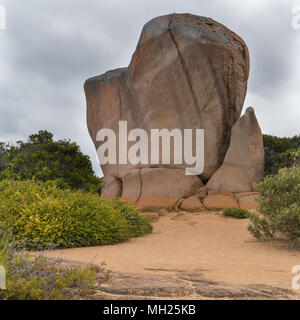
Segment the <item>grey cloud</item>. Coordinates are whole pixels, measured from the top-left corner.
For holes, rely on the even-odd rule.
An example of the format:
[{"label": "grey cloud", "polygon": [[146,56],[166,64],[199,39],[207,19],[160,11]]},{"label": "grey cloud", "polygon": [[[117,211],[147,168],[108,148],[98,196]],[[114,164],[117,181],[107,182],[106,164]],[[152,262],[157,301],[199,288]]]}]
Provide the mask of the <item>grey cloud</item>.
[{"label": "grey cloud", "polygon": [[85,103],[83,85],[86,78],[103,73],[110,69],[127,66],[134,51],[142,26],[153,17],[174,12],[188,12],[211,17],[224,24],[243,37],[249,47],[251,58],[251,72],[248,95],[246,103],[254,106],[264,132],[282,135],[299,134],[299,124],[300,112],[296,105],[300,97],[296,83],[297,70],[300,66],[296,60],[300,50],[300,31],[292,30],[290,23],[292,18],[291,9],[295,1],[260,0],[247,2],[236,0],[227,1],[217,0],[206,1],[194,0],[155,0],[149,1],[127,0],[53,0],[49,1],[31,0],[1,0],[7,11],[7,31],[0,31],[0,66],[1,70],[0,87],[0,140],[12,141],[25,138],[33,132],[42,129],[47,129],[53,132],[56,138],[70,138],[78,142],[84,152],[90,155],[95,169],[100,175],[100,170],[96,161],[95,151],[87,131],[85,120]]}]

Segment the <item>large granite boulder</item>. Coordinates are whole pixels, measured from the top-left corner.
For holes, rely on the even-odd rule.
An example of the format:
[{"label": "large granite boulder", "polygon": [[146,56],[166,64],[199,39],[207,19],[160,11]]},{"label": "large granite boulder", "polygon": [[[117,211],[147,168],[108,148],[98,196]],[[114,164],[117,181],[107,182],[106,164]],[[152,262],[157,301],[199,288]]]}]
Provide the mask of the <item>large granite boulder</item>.
[{"label": "large granite boulder", "polygon": [[[189,197],[196,186],[201,187],[202,181],[207,182],[222,164],[230,143],[231,129],[240,117],[246,93],[249,70],[249,56],[247,46],[239,36],[221,24],[209,18],[186,14],[172,14],[153,19],[144,26],[136,50],[128,67],[111,71],[86,81],[85,88],[87,103],[87,122],[90,135],[97,149],[102,144],[96,138],[99,130],[105,128],[113,129],[117,136],[117,147],[129,149],[134,142],[126,142],[123,137],[118,137],[120,120],[127,121],[127,131],[141,127],[150,135],[150,129],[195,129],[200,128],[205,130],[204,145],[204,170],[200,177],[183,179],[184,187],[175,186],[173,182],[178,180],[178,176],[183,176],[188,163],[176,164],[172,163],[174,153],[171,146],[171,164],[166,165],[159,162],[158,166],[125,164],[120,157],[115,164],[105,164],[101,166],[105,177],[112,176],[122,181],[122,193],[121,197],[141,206],[149,206],[150,202],[158,207],[171,205],[176,199]],[[105,196],[109,196],[109,190],[113,190],[112,197],[119,193],[118,181],[114,180],[104,191]],[[163,179],[158,177],[163,171]],[[179,169],[182,173],[178,174]]]}]

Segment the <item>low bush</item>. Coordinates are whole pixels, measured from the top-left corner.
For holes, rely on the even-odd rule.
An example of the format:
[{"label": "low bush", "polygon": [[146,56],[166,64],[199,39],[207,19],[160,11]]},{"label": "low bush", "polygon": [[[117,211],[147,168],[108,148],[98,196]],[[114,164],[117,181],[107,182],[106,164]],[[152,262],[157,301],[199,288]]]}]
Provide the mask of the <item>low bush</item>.
[{"label": "low bush", "polygon": [[291,168],[284,168],[279,170],[278,174],[267,176],[258,186],[258,190],[261,194],[260,207],[261,216],[254,214],[250,216],[251,223],[248,228],[248,229],[253,236],[257,238],[283,238],[298,242],[300,243],[300,166],[296,166]]},{"label": "low bush", "polygon": [[63,264],[59,261],[54,262],[49,260],[42,254],[32,257],[25,251],[19,251],[19,248],[12,243],[3,250],[0,250],[0,264],[4,266],[6,271],[6,290],[0,290],[0,300],[66,300],[83,299],[96,293],[96,285],[109,280],[109,274],[105,271],[104,266],[99,267],[91,265],[83,268],[75,267]]},{"label": "low bush", "polygon": [[251,213],[249,211],[241,209],[233,208],[229,208],[231,209],[227,209],[224,213],[224,216],[237,218],[240,219],[245,219],[250,217]]},{"label": "low bush", "polygon": [[0,222],[7,224],[11,230],[16,241],[24,241],[26,248],[33,250],[40,250],[46,248],[51,244],[59,248],[65,248],[102,245],[114,244],[125,241],[133,237],[137,237],[152,231],[152,227],[148,219],[140,214],[134,207],[127,203],[117,200],[102,199],[96,194],[57,188],[53,182],[49,183],[30,181],[5,181],[0,182]]}]

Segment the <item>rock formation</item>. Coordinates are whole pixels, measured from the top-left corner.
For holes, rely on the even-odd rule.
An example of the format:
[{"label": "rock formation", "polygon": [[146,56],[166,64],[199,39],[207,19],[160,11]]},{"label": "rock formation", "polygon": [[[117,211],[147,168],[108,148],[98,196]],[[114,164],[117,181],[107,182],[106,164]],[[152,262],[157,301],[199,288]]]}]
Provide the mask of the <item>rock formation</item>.
[{"label": "rock formation", "polygon": [[231,131],[231,141],[222,166],[218,169],[209,181],[207,185],[208,189],[223,192],[229,192],[238,193],[250,191],[255,191],[256,184],[262,180],[264,175],[264,157],[263,140],[261,131],[259,125],[255,116],[253,108],[248,108],[245,114],[236,122]]},{"label": "rock formation", "polygon": [[[263,152],[261,144],[261,133],[253,112],[249,110],[244,117],[240,118],[246,93],[249,70],[249,56],[247,46],[240,37],[221,24],[209,18],[186,14],[173,14],[153,19],[144,26],[136,50],[128,67],[111,71],[86,81],[85,88],[87,103],[87,121],[90,134],[97,150],[101,143],[96,139],[98,131],[103,128],[113,129],[117,137],[117,146],[129,148],[133,143],[126,144],[118,137],[120,120],[127,121],[128,131],[138,128],[144,129],[150,135],[151,129],[204,129],[204,172],[199,176],[185,176],[185,168],[189,166],[185,161],[181,164],[169,164],[144,165],[122,164],[120,160],[115,164],[106,164],[101,166],[105,177],[105,186],[101,196],[112,198],[120,197],[142,208],[164,208],[178,206],[178,201],[196,195],[202,209],[202,198],[197,192],[202,188],[201,195],[207,191],[202,185],[208,181],[207,190],[238,192],[253,191],[255,184],[262,178]],[[193,198],[184,204],[193,207],[197,200]],[[231,166],[238,167],[231,170]]]}]

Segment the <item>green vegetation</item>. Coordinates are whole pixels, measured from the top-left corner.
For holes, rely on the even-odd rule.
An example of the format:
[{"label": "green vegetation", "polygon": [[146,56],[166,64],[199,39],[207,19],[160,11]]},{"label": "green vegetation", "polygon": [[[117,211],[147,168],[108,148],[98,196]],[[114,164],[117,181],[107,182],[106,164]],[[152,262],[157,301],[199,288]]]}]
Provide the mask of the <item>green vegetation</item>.
[{"label": "green vegetation", "polygon": [[245,219],[250,217],[251,213],[249,211],[241,209],[233,208],[229,208],[231,209],[227,209],[224,213],[224,216],[229,217],[233,217],[239,219]]},{"label": "green vegetation", "polygon": [[59,188],[52,182],[18,181],[5,181],[0,182],[0,222],[8,224],[16,241],[23,241],[27,249],[41,250],[51,245],[62,248],[115,244],[151,232],[152,228],[148,219],[140,214],[134,207],[127,203],[119,200],[112,200],[102,199],[96,194]]},{"label": "green vegetation", "polygon": [[109,274],[105,271],[104,266],[99,267],[91,265],[82,268],[64,265],[59,261],[51,261],[42,254],[32,257],[25,251],[20,249],[19,245],[12,240],[12,234],[2,225],[0,225],[0,265],[4,266],[6,271],[6,290],[0,290],[0,300],[64,300],[84,298],[96,293],[96,285],[109,280]]},{"label": "green vegetation", "polygon": [[7,275],[7,290],[0,290],[0,300],[43,300],[76,299],[87,297],[95,293],[97,284],[108,280],[108,274],[103,267],[89,266],[85,268],[79,268],[64,264],[59,261],[51,261],[42,254],[30,256],[26,250],[39,250],[115,244],[152,232],[152,227],[148,219],[140,214],[135,208],[128,203],[118,200],[101,199],[98,194],[101,190],[101,179],[95,176],[89,157],[82,154],[78,146],[70,141],[54,141],[52,133],[45,131],[41,131],[37,134],[31,135],[27,142],[19,141],[15,146],[0,143],[0,264],[5,267]]},{"label": "green vegetation", "polygon": [[252,214],[250,218],[251,222],[248,229],[253,236],[259,239],[264,238],[282,238],[291,240],[300,243],[300,166],[295,166],[291,168],[284,168],[279,170],[278,174],[267,176],[258,186],[258,190],[261,194],[262,198],[260,201],[260,211],[263,216],[262,217],[256,214]]},{"label": "green vegetation", "polygon": [[251,234],[258,239],[271,238],[281,238],[288,239],[292,241],[300,243],[300,146],[300,135],[289,138],[281,138],[269,135],[264,135],[265,163],[265,180],[258,185],[258,190],[261,194],[260,207],[260,211],[261,215],[255,214],[251,214],[250,219],[251,223],[248,228]]},{"label": "green vegetation", "polygon": [[274,136],[268,135],[264,135],[263,138],[264,142],[265,160],[265,174],[267,175],[272,174],[276,174],[279,169],[286,167],[292,167],[298,160],[299,164],[300,154],[300,135],[289,138],[281,138]]},{"label": "green vegetation", "polygon": [[77,189],[93,192],[100,192],[101,188],[101,179],[94,174],[90,160],[88,156],[82,154],[79,147],[76,143],[65,140],[53,141],[53,134],[47,131],[41,131],[37,134],[30,135],[28,142],[18,141],[16,146],[0,143],[0,180],[6,179],[17,180],[29,180],[33,179],[37,181],[44,181],[54,180],[59,187]]}]

